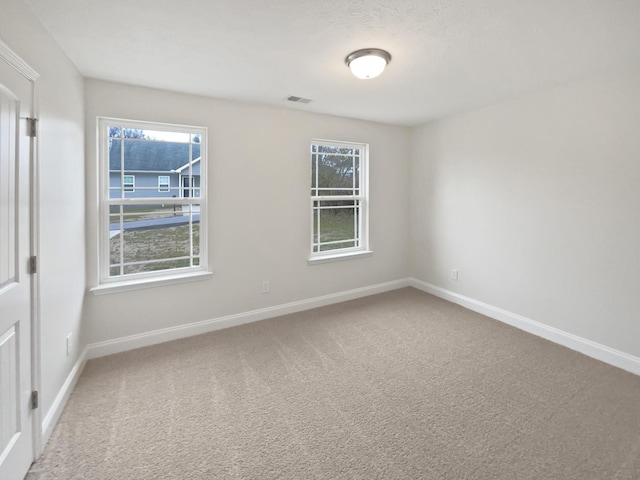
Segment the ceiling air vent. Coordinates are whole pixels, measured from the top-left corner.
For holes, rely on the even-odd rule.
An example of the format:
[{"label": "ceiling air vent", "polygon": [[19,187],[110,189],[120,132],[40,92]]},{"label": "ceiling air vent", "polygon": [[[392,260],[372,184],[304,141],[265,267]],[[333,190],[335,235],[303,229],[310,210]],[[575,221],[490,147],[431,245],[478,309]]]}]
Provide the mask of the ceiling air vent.
[{"label": "ceiling air vent", "polygon": [[307,104],[311,102],[313,100],[296,96],[289,96],[285,99],[288,101],[299,103]]}]

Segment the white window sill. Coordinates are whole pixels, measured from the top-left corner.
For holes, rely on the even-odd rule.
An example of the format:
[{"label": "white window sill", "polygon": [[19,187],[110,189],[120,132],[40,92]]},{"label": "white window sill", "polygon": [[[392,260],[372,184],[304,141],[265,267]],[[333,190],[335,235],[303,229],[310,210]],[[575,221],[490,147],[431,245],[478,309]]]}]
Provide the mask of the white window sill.
[{"label": "white window sill", "polygon": [[103,284],[89,289],[93,295],[103,295],[164,286],[207,280],[213,277],[213,272],[205,271],[175,275],[167,275],[160,277],[144,278]]},{"label": "white window sill", "polygon": [[366,250],[363,251],[344,253],[329,255],[325,255],[312,257],[307,260],[308,265],[313,265],[325,263],[349,260],[357,258],[362,258],[371,256],[374,251]]}]

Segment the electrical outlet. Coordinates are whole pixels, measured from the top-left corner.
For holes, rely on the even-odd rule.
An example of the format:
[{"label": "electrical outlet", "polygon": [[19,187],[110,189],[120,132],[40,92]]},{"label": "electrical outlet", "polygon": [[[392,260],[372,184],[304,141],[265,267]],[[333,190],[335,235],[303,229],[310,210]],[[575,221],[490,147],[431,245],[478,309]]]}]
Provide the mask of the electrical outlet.
[{"label": "electrical outlet", "polygon": [[455,281],[459,280],[458,279],[458,270],[456,269],[452,269],[451,272],[451,279]]},{"label": "electrical outlet", "polygon": [[261,292],[262,294],[266,294],[270,292],[270,285],[269,281],[265,281],[262,281],[262,285]]},{"label": "electrical outlet", "polygon": [[71,355],[73,348],[72,339],[72,335],[70,332],[66,338],[66,355],[69,356]]}]

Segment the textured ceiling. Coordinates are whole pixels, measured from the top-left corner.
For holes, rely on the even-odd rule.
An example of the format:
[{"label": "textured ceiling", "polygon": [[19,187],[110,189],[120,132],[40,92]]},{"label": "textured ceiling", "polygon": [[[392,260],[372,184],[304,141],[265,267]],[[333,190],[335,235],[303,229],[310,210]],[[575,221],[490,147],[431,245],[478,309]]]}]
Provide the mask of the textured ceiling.
[{"label": "textured ceiling", "polygon": [[[433,119],[471,109],[542,88],[640,64],[640,0],[270,0],[55,0],[24,0],[62,47],[84,76],[229,99],[254,102],[402,125],[417,125]],[[387,49],[394,59],[382,76],[371,80],[357,80],[344,65],[344,57],[353,50],[372,47]],[[314,100],[308,104],[296,104],[284,100],[289,94]]]}]

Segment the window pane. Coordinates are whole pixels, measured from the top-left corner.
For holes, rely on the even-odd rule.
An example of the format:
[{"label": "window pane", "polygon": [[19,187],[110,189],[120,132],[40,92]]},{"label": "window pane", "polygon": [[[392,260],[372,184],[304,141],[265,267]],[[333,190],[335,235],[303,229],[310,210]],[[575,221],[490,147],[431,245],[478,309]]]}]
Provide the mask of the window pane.
[{"label": "window pane", "polygon": [[[206,242],[200,245],[200,205],[184,204],[186,199],[204,198],[205,193],[200,175],[206,161],[205,142],[205,129],[198,128],[188,129],[160,124],[145,124],[141,122],[100,120],[99,124],[101,165],[103,165],[101,182],[107,185],[108,197],[100,200],[108,203],[107,214],[110,233],[101,240],[108,251],[108,270],[101,273],[101,278],[116,277],[147,272],[204,266],[199,254],[206,251]],[[119,199],[143,201],[141,205],[134,205]]]},{"label": "window pane", "polygon": [[355,241],[344,241],[346,242],[341,242],[326,244],[321,244],[319,250],[320,251],[326,251],[347,248],[352,248],[356,246],[357,246]]},{"label": "window pane", "polygon": [[150,228],[156,225],[161,224],[184,221],[182,217],[182,206],[170,204],[161,204],[157,205],[133,205],[111,206],[110,211],[110,230],[120,230],[120,223],[128,223],[123,227],[130,230],[136,228]]},{"label": "window pane", "polygon": [[192,266],[192,260],[200,253],[199,216],[199,206],[164,206],[160,205],[132,206],[112,206],[110,229],[110,271],[112,276],[121,274],[118,265],[122,264],[123,274],[128,274]]},{"label": "window pane", "polygon": [[335,146],[329,145],[318,145],[318,151],[323,153],[336,154],[353,155],[354,149],[350,147]]},{"label": "window pane", "polygon": [[[146,141],[124,140],[124,171],[147,171],[156,173],[159,172],[169,172],[188,167],[189,161],[189,144],[159,141]],[[120,142],[114,142],[113,146],[114,152],[119,156]]]},{"label": "window pane", "polygon": [[[311,181],[311,189],[315,189],[317,185],[317,156],[316,154],[312,154],[312,160]],[[315,191],[311,193],[314,195],[317,195],[317,191]]]},{"label": "window pane", "polygon": [[351,249],[360,248],[367,245],[366,232],[361,231],[362,216],[367,203],[361,203],[360,197],[364,194],[361,176],[367,161],[363,145],[336,144],[321,144],[315,143],[311,145],[311,196],[325,198],[337,197],[348,198],[352,200],[316,200],[312,202],[312,224],[311,247],[312,255],[330,250]]},{"label": "window pane", "polygon": [[182,258],[180,259],[166,260],[150,262],[143,265],[124,265],[123,268],[124,275],[156,271],[169,270],[180,268],[191,267],[189,258]]},{"label": "window pane", "polygon": [[162,142],[166,142],[189,143],[192,137],[190,133],[171,132],[145,129],[140,131],[141,133],[141,137],[133,137],[136,138],[142,138],[155,141]]},{"label": "window pane", "polygon": [[329,209],[338,209],[350,207],[352,208],[358,206],[359,202],[358,200],[318,200],[314,201],[314,205],[318,208],[326,210]]},{"label": "window pane", "polygon": [[320,243],[331,242],[339,240],[350,240],[355,238],[354,220],[355,214],[354,208],[346,208],[342,209],[330,209],[328,210],[320,209]]},{"label": "window pane", "polygon": [[144,130],[131,128],[125,128],[118,126],[109,126],[109,136],[113,138],[138,138],[140,139],[145,138]]},{"label": "window pane", "polygon": [[319,211],[317,207],[316,206],[318,202],[314,202],[314,206],[312,219],[313,223],[313,237],[312,241],[314,245],[318,243],[318,227]]},{"label": "window pane", "polygon": [[320,188],[319,195],[348,195],[353,194],[353,177],[354,173],[353,162],[353,158],[349,156],[329,155],[319,155],[318,164],[318,187]]},{"label": "window pane", "polygon": [[358,215],[359,209],[359,202],[355,201],[316,201],[314,205],[313,219],[314,223],[313,237],[314,251],[320,251],[343,248],[350,248],[358,245],[359,229]]},{"label": "window pane", "polygon": [[[122,259],[126,274],[189,266],[192,249],[196,256],[199,250],[199,225],[192,225],[192,233],[189,225],[183,225],[139,230],[125,230],[110,239],[110,260],[112,266],[117,266]],[[162,264],[163,268],[157,268]]]},{"label": "window pane", "polygon": [[200,197],[201,190],[200,187],[200,175],[194,175],[192,176],[182,176],[182,185],[181,189],[182,197],[187,198],[196,198]]},{"label": "window pane", "polygon": [[[143,262],[153,260],[159,260],[186,257],[190,257],[189,227],[184,225],[141,230],[124,231],[123,243],[124,249],[123,261],[125,264],[135,262]],[[140,265],[142,271],[146,266]]]},{"label": "window pane", "polygon": [[[200,171],[201,145],[175,142],[125,139],[121,141],[115,139],[109,142],[109,198],[177,197],[182,198],[200,197]],[[161,184],[157,182],[159,178],[166,180]],[[157,175],[166,171],[166,175]],[[132,180],[135,175],[135,185]],[[190,155],[193,161],[189,161]]]}]

